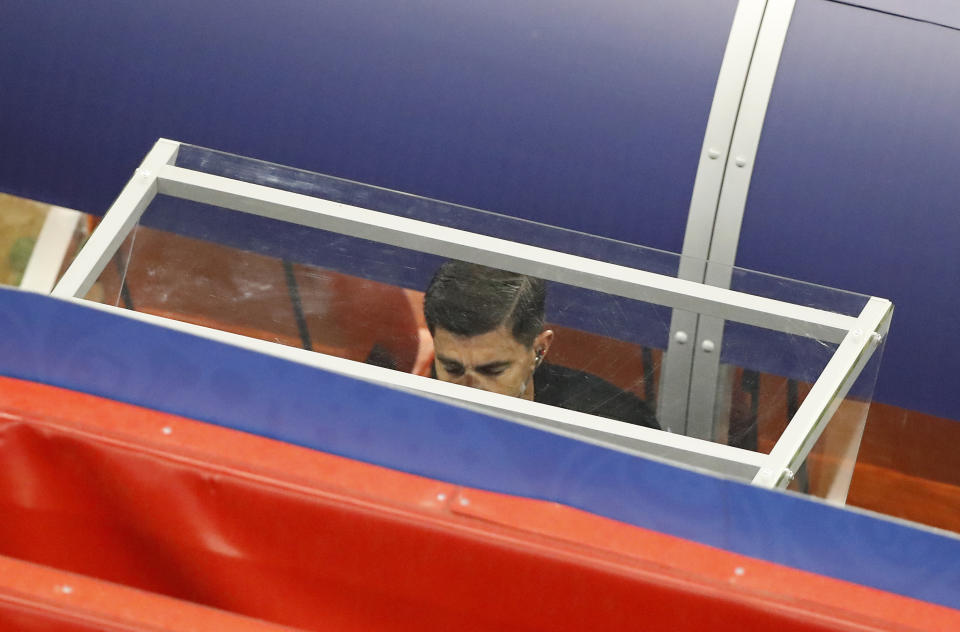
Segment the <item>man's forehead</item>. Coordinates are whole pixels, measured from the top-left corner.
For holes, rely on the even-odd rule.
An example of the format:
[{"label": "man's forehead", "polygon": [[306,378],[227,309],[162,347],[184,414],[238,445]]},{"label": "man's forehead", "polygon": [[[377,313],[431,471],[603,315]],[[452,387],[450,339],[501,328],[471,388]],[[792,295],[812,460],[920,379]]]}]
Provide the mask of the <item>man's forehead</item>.
[{"label": "man's forehead", "polygon": [[506,327],[502,326],[496,330],[472,336],[461,336],[439,327],[436,328],[434,335],[434,344],[438,355],[444,352],[469,351],[475,353],[483,351],[514,353],[523,351],[526,347],[518,341]]}]

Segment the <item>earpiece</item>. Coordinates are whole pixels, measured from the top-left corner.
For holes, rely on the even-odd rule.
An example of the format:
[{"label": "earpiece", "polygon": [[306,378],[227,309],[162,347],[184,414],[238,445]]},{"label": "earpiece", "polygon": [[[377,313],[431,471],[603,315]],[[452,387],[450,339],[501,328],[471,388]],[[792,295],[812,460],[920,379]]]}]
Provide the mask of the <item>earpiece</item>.
[{"label": "earpiece", "polygon": [[544,349],[537,349],[535,352],[535,359],[533,369],[531,369],[528,377],[523,383],[517,396],[519,397],[523,397],[530,383],[533,379],[535,371],[542,361],[544,353]]}]

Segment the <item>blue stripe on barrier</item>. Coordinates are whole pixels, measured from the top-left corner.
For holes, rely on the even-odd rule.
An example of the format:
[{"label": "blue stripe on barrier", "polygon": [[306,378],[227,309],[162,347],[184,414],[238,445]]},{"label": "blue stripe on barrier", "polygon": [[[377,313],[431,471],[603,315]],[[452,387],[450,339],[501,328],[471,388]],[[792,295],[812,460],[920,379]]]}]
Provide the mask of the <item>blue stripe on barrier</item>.
[{"label": "blue stripe on barrier", "polygon": [[0,374],[60,386],[181,415],[456,484],[562,503],[607,517],[746,555],[960,609],[960,539],[783,493],[771,492],[597,447],[427,399],[36,294],[0,288]]}]

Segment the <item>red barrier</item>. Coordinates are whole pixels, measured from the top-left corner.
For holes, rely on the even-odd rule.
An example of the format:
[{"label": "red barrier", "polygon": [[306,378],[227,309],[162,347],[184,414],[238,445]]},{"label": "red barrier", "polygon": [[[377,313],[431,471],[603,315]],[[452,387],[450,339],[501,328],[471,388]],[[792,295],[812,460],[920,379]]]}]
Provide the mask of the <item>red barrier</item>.
[{"label": "red barrier", "polygon": [[926,603],[744,557],[623,524],[555,504],[471,490],[141,408],[32,383],[0,378],[0,514],[0,553],[265,620],[308,629],[581,630],[585,629],[770,630],[960,629],[960,613]]},{"label": "red barrier", "polygon": [[160,632],[197,632],[213,630],[229,630],[233,632],[281,632],[290,628],[264,622],[58,570],[0,556],[0,630],[78,632],[151,631]]}]

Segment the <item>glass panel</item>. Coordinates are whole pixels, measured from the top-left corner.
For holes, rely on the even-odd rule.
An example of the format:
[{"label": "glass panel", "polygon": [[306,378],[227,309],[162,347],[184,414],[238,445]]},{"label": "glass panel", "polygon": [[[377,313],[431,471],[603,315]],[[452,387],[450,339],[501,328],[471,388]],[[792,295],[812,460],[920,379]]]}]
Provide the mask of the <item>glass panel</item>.
[{"label": "glass panel", "polygon": [[715,439],[739,447],[769,453],[795,412],[837,348],[833,343],[727,322],[724,331],[714,419]]},{"label": "glass panel", "polygon": [[[838,344],[726,322],[716,394],[713,440],[750,450],[770,453],[838,348]],[[836,412],[822,421],[824,429],[803,466],[795,474],[789,488],[843,504],[847,496],[882,353],[882,343],[846,395],[841,393],[836,402]]]},{"label": "glass panel", "polygon": [[839,403],[837,409],[817,442],[812,449],[806,463],[807,481],[801,475],[793,482],[793,488],[819,496],[838,504],[845,504],[852,480],[861,442],[863,436],[884,349],[884,340],[879,345],[846,396]]},{"label": "glass panel", "polygon": [[590,235],[517,218],[381,188],[320,174],[189,145],[181,145],[176,162],[177,166],[252,183],[436,224],[591,258],[654,272],[675,276],[680,258],[677,254]]},{"label": "glass panel", "polygon": [[[550,339],[511,337],[524,348],[501,358],[456,346],[456,357],[438,357],[423,309],[424,294],[445,259],[436,255],[159,194],[100,281],[105,301],[136,310],[428,377],[432,376],[616,419],[652,424],[663,395],[710,403],[707,422],[711,440],[763,454],[770,451],[837,348],[837,343],[808,337],[802,327],[789,333],[719,319],[713,311],[701,317],[701,328],[718,323],[717,349],[703,350],[690,366],[694,374],[706,367],[713,377],[698,382],[693,392],[661,389],[672,315],[671,308],[554,281],[547,283],[544,318]],[[179,153],[178,166],[368,209],[674,277],[681,268],[679,255],[186,145]],[[738,269],[727,269],[732,288],[743,293],[857,316],[869,297]],[[821,438],[817,468],[859,441],[856,423],[845,440]],[[813,472],[813,464],[801,489],[812,491],[831,488],[839,470]],[[573,397],[546,397],[557,379]],[[856,397],[867,395],[874,379],[866,375]],[[690,417],[684,426],[665,429],[693,435]],[[607,400],[607,404],[583,407],[581,401]],[[543,351],[543,363],[535,368],[537,351]]]},{"label": "glass panel", "polygon": [[[423,295],[433,275],[445,260],[436,256],[159,195],[100,279],[106,302],[153,314],[425,376],[433,373],[433,344],[423,312]],[[662,354],[668,334],[670,313],[668,308],[553,282],[548,287],[545,308],[546,327],[553,332],[547,363],[594,374],[642,400],[654,402]],[[240,242],[246,236],[245,249],[223,244]]]}]

